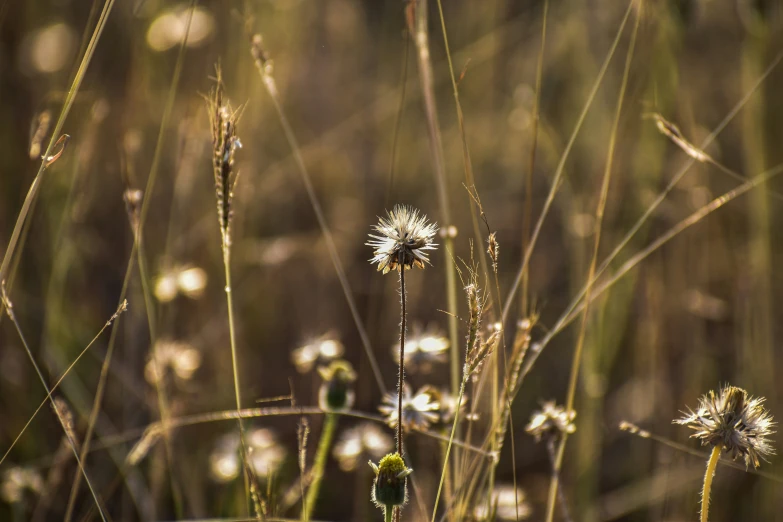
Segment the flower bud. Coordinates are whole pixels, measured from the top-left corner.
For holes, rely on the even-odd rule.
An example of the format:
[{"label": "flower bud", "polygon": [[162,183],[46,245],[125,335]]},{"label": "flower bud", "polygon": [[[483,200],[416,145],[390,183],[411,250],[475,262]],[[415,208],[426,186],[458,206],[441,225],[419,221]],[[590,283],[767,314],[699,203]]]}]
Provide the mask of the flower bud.
[{"label": "flower bud", "polygon": [[372,499],[378,507],[382,507],[386,509],[392,508],[396,506],[401,506],[407,501],[407,476],[411,474],[413,470],[406,467],[405,463],[399,453],[391,453],[382,458],[377,466],[373,462],[369,462],[376,475],[373,486],[372,495]]},{"label": "flower bud", "polygon": [[323,380],[322,384],[319,391],[319,405],[322,410],[331,411],[350,409],[355,401],[355,394],[352,388],[352,384],[356,379],[356,374],[351,365],[347,361],[341,360],[335,360],[326,367],[320,367],[318,371]]}]

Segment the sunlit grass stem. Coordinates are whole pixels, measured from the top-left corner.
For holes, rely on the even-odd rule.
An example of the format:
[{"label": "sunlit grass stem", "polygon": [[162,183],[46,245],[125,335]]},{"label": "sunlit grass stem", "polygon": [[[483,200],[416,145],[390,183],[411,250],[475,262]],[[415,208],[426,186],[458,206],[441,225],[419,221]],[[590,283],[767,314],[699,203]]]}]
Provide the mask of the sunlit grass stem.
[{"label": "sunlit grass stem", "polygon": [[719,444],[714,446],[707,464],[702,491],[701,510],[701,522],[708,522],[709,504],[710,495],[713,479],[716,471],[716,467],[719,460],[722,448],[722,445]]},{"label": "sunlit grass stem", "polygon": [[318,446],[311,474],[311,480],[308,488],[302,520],[309,521],[316,504],[329,452],[331,448],[338,421],[338,416],[332,413],[326,413]]}]

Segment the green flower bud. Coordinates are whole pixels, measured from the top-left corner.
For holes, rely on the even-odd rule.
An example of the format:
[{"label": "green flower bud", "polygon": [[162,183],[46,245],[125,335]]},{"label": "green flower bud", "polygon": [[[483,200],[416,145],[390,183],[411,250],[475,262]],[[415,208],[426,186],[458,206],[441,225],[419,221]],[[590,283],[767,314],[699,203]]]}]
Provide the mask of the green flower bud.
[{"label": "green flower bud", "polygon": [[373,502],[378,506],[388,510],[396,506],[403,506],[407,499],[407,476],[411,474],[413,470],[406,467],[405,463],[399,453],[391,453],[382,458],[377,466],[373,462],[369,462],[376,475],[373,486],[372,495]]},{"label": "green flower bud", "polygon": [[329,411],[336,411],[352,408],[355,398],[355,394],[352,388],[352,384],[356,379],[356,375],[351,365],[347,361],[341,360],[335,360],[327,367],[320,367],[318,371],[323,380],[322,384],[319,391],[319,405],[322,410]]}]

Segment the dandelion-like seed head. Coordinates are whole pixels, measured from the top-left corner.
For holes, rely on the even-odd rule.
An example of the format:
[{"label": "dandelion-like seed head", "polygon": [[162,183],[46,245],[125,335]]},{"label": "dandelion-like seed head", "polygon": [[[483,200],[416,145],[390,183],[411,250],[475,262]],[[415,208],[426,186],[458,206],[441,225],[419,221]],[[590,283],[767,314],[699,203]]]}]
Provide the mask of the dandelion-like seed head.
[{"label": "dandelion-like seed head", "polygon": [[[520,488],[515,488],[511,485],[507,484],[497,484],[494,489],[491,496],[492,500],[492,505],[488,506],[485,500],[478,504],[474,510],[474,518],[479,521],[494,520],[507,520],[512,521],[529,519],[532,514],[532,509],[527,499],[525,492]],[[486,499],[488,495],[485,494],[480,497]]]},{"label": "dandelion-like seed head", "polygon": [[201,365],[202,359],[201,353],[197,349],[186,343],[172,340],[162,340],[157,342],[145,367],[145,379],[152,385],[158,384],[170,372],[181,382],[189,381]]},{"label": "dandelion-like seed head", "polygon": [[[448,390],[442,390],[430,385],[426,385],[419,390],[418,395],[428,395],[430,402],[438,405],[436,412],[438,416],[436,423],[445,426],[449,426],[453,423],[457,410],[458,396],[450,393]],[[465,412],[468,401],[466,394],[459,403],[460,420],[475,420],[476,416],[466,415]]]},{"label": "dandelion-like seed head", "polygon": [[342,356],[345,350],[344,345],[331,334],[327,334],[293,350],[291,356],[294,364],[300,373],[308,373],[317,364],[327,364],[333,360]]},{"label": "dandelion-like seed head", "polygon": [[571,434],[575,432],[576,428],[573,422],[575,418],[576,412],[572,410],[568,411],[563,407],[559,406],[553,401],[547,401],[542,404],[542,409],[534,412],[525,430],[529,434],[539,441],[543,438],[554,436],[564,433]]},{"label": "dandelion-like seed head", "polygon": [[[413,429],[426,430],[434,423],[438,422],[440,405],[434,398],[429,387],[423,388],[413,395],[409,386],[405,385],[402,396],[402,425],[405,430]],[[396,428],[398,421],[398,393],[387,393],[383,399],[383,403],[378,410],[386,416],[387,423],[391,428]]]},{"label": "dandelion-like seed head", "polygon": [[426,250],[434,250],[437,245],[432,241],[438,229],[436,224],[428,222],[426,216],[420,214],[418,210],[404,205],[397,205],[387,213],[387,218],[379,218],[379,223],[373,227],[378,234],[370,234],[370,240],[366,244],[374,249],[373,256],[370,262],[378,265],[378,270],[385,274],[392,270],[411,269],[414,265],[423,269],[429,260]]},{"label": "dandelion-like seed head", "polygon": [[375,478],[372,491],[372,500],[379,507],[386,509],[404,505],[407,500],[407,477],[414,471],[408,468],[399,453],[390,453],[383,457],[376,466],[372,461],[368,462],[375,472]]},{"label": "dandelion-like seed head", "polygon": [[764,397],[754,398],[743,389],[728,385],[724,385],[717,394],[711,390],[699,399],[699,405],[696,411],[689,409],[683,413],[683,417],[672,422],[692,428],[695,432],[690,437],[700,439],[702,445],[721,446],[734,459],[743,457],[747,467],[752,463],[756,469],[760,464],[759,460],[775,454],[769,438],[776,424],[769,413],[763,406]]},{"label": "dandelion-like seed head", "polygon": [[352,384],[356,379],[356,374],[350,363],[341,359],[330,362],[329,366],[319,368],[319,373],[323,380],[323,382],[319,390],[319,406],[326,411],[336,411],[348,409],[352,407],[355,400],[355,393],[351,388]]},{"label": "dandelion-like seed head", "polygon": [[0,483],[0,498],[9,503],[22,502],[26,491],[37,495],[42,492],[44,485],[43,479],[38,471],[32,468],[26,467],[12,467],[4,471]]},{"label": "dandelion-like seed head", "polygon": [[[406,371],[413,372],[429,373],[432,369],[433,364],[446,362],[447,358],[447,354],[450,344],[449,339],[440,333],[437,329],[430,327],[423,331],[418,325],[414,325],[413,334],[406,337],[405,344],[404,361]],[[392,354],[399,365],[399,344],[392,345]]]},{"label": "dandelion-like seed head", "polygon": [[332,453],[342,470],[348,472],[355,470],[362,456],[367,456],[373,459],[379,459],[391,450],[393,443],[393,439],[376,424],[365,422],[343,432],[336,443]]},{"label": "dandelion-like seed head", "polygon": [[[265,478],[276,472],[286,457],[286,450],[278,441],[276,434],[272,430],[265,428],[259,428],[249,431],[246,435],[248,462],[257,477]],[[240,474],[242,467],[241,462],[241,441],[237,433],[231,432],[219,438],[209,458],[210,474],[213,480],[220,483],[227,483],[237,478]]]}]

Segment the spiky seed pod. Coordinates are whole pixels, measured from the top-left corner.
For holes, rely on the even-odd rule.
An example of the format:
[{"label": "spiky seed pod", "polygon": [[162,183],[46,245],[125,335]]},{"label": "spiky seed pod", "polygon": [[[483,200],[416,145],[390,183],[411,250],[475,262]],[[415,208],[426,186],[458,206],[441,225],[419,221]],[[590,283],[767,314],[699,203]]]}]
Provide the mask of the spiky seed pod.
[{"label": "spiky seed pod", "polygon": [[498,270],[499,244],[497,240],[496,231],[489,234],[487,241],[488,245],[487,251],[492,261],[493,269],[496,274]]},{"label": "spiky seed pod", "polygon": [[233,194],[238,175],[234,168],[234,154],[237,149],[243,146],[236,133],[236,124],[240,114],[231,108],[230,104],[224,101],[224,93],[219,69],[216,84],[208,97],[207,102],[210,118],[213,143],[213,156],[212,160],[217,204],[218,218],[224,248],[229,248],[231,241],[230,229],[232,213]]},{"label": "spiky seed pod", "polygon": [[374,249],[373,256],[369,262],[378,264],[378,270],[385,274],[392,270],[409,269],[415,266],[423,269],[429,261],[428,255],[424,251],[434,250],[437,245],[432,241],[438,229],[436,224],[428,222],[426,216],[420,214],[418,210],[404,205],[397,205],[387,213],[387,218],[379,218],[379,223],[373,227],[378,234],[370,234],[370,240],[366,244]]},{"label": "spiky seed pod", "polygon": [[483,309],[483,302],[480,296],[480,290],[477,283],[473,282],[464,287],[468,302],[469,315],[468,324],[467,347],[466,349],[467,353],[472,352],[477,341],[479,329],[480,328]]},{"label": "spiky seed pod", "polygon": [[369,463],[376,475],[374,480],[372,492],[372,500],[377,506],[388,510],[395,507],[404,505],[407,500],[407,477],[414,471],[405,465],[403,458],[397,452],[388,454],[381,459],[377,466],[371,460]]},{"label": "spiky seed pod", "polygon": [[568,434],[574,433],[576,429],[573,422],[575,418],[576,412],[572,410],[567,412],[563,407],[559,406],[553,401],[547,401],[542,404],[542,409],[534,412],[525,430],[529,434],[533,436],[537,442],[544,438],[556,436],[563,433]]},{"label": "spiky seed pod", "polygon": [[323,382],[319,390],[319,406],[326,411],[336,411],[349,409],[353,406],[355,399],[355,394],[352,388],[352,383],[357,379],[356,374],[350,363],[342,359],[338,359],[331,362],[329,366],[319,368],[318,371],[323,380]]},{"label": "spiky seed pod", "polygon": [[690,436],[701,440],[702,445],[721,446],[734,459],[743,457],[747,467],[752,463],[756,469],[760,464],[759,459],[776,454],[768,436],[776,432],[772,430],[776,424],[769,413],[763,406],[765,399],[752,397],[743,389],[725,384],[717,394],[711,390],[699,399],[699,406],[695,412],[689,408],[682,418],[672,421],[677,424],[684,425],[696,431]]},{"label": "spiky seed pod", "polygon": [[468,352],[464,370],[466,375],[475,375],[479,373],[484,362],[487,358],[495,349],[500,340],[501,330],[496,330],[485,340],[479,340],[480,342],[476,343],[471,351]]}]

